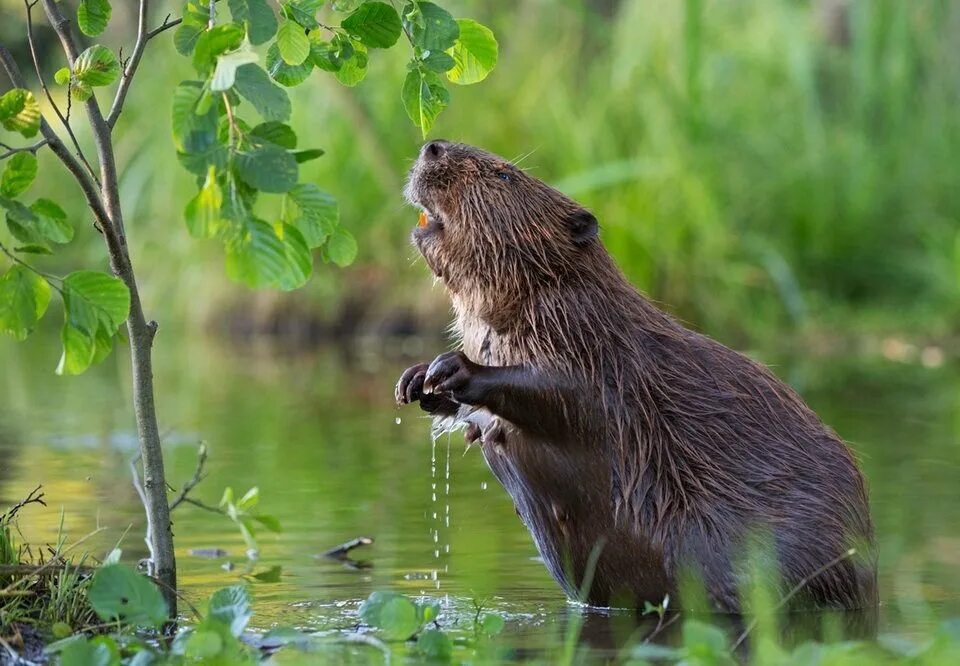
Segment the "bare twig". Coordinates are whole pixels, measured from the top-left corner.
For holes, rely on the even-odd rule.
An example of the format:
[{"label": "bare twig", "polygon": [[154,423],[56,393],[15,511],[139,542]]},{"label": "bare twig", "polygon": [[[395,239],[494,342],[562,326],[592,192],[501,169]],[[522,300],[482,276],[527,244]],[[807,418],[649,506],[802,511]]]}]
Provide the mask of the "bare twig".
[{"label": "bare twig", "polygon": [[0,516],[0,524],[8,522],[14,518],[20,509],[30,504],[36,503],[46,507],[46,504],[43,499],[44,495],[42,491],[42,485],[38,485],[34,490],[30,491],[26,497],[15,504],[6,512]]},{"label": "bare twig", "polygon": [[147,26],[149,4],[148,0],[140,0],[139,4],[137,37],[133,53],[125,65],[117,92],[106,120],[107,125],[112,129],[120,115],[128,91],[133,79],[150,36]]},{"label": "bare twig", "polygon": [[369,537],[357,537],[323,553],[322,556],[334,559],[345,559],[351,551],[359,547],[370,545],[375,541]]},{"label": "bare twig", "polygon": [[184,497],[182,501],[195,506],[199,508],[203,509],[209,512],[216,513],[222,515],[226,515],[226,512],[221,508],[206,504],[200,501],[194,499],[190,497]]},{"label": "bare twig", "polygon": [[[771,611],[775,613],[782,609],[791,599],[813,580],[830,569],[854,555],[858,552],[855,548],[851,548],[828,562],[812,573],[806,576],[797,583],[779,602]],[[751,632],[755,629],[759,622],[759,618],[754,618],[733,644],[730,652],[734,652],[744,641]]]},{"label": "bare twig", "polygon": [[47,139],[43,139],[29,146],[16,148],[2,144],[3,147],[8,148],[7,152],[0,154],[0,161],[21,152],[29,152],[34,154],[42,147],[48,143]]},{"label": "bare twig", "polygon": [[37,1],[24,0],[26,10],[28,43],[36,74],[40,85],[51,106],[66,130],[74,146],[77,156],[83,163],[90,174],[98,184],[96,173],[86,158],[69,123],[69,110],[67,118],[63,115],[53,98],[43,78],[34,42],[33,33],[32,10]]},{"label": "bare twig", "polygon": [[170,18],[171,14],[168,14],[161,25],[157,28],[147,33],[147,40],[151,39],[165,31],[182,23],[182,18],[178,18],[171,21]]},{"label": "bare twig", "polygon": [[180,491],[170,504],[170,510],[171,512],[179,505],[186,500],[188,495],[206,476],[204,472],[204,468],[207,458],[207,449],[205,444],[201,443],[198,450],[198,456],[197,465],[191,479],[185,483]]}]

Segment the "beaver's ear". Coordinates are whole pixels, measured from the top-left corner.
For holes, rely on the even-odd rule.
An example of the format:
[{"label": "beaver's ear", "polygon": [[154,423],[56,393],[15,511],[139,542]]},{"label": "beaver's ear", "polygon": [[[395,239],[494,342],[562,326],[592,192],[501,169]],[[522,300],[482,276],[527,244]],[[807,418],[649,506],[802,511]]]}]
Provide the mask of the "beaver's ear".
[{"label": "beaver's ear", "polygon": [[571,214],[567,219],[567,222],[574,244],[578,246],[584,245],[598,235],[598,223],[593,214],[583,208]]}]

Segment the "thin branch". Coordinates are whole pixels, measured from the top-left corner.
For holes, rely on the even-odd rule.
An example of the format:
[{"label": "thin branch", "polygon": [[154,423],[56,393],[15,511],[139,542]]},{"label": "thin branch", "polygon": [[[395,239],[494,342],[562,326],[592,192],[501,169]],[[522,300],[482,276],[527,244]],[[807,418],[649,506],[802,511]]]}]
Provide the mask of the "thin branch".
[{"label": "thin branch", "polygon": [[9,149],[7,152],[0,154],[0,161],[21,152],[29,152],[36,155],[37,150],[48,143],[47,139],[43,139],[33,144],[25,147],[15,148],[2,144],[5,147]]},{"label": "thin branch", "polygon": [[51,106],[63,125],[72,141],[78,158],[82,161],[90,174],[98,184],[96,173],[86,158],[70,125],[68,118],[63,115],[53,98],[43,78],[35,46],[33,35],[32,10],[37,0],[31,2],[24,0],[26,10],[28,43],[36,74],[41,87]]},{"label": "thin branch", "polygon": [[13,262],[20,265],[44,279],[47,283],[61,294],[63,294],[62,289],[53,281],[63,281],[58,277],[38,270],[15,255],[0,242],[0,251],[8,257]]},{"label": "thin branch", "polygon": [[165,31],[182,23],[182,18],[178,18],[171,21],[170,18],[171,14],[168,14],[161,25],[157,28],[147,33],[147,40],[151,39]]},{"label": "thin branch", "polygon": [[39,504],[43,506],[47,506],[43,499],[44,495],[42,491],[42,485],[38,485],[34,490],[30,491],[26,497],[15,504],[6,512],[0,516],[0,524],[7,523],[15,517],[19,510],[28,505],[34,503]]},{"label": "thin branch", "polygon": [[170,504],[170,510],[171,512],[180,504],[187,499],[188,494],[205,478],[204,468],[207,458],[207,451],[205,443],[201,443],[198,450],[198,455],[197,466],[191,479],[185,483],[180,491]]},{"label": "thin branch", "polygon": [[128,91],[139,64],[147,43],[150,38],[150,34],[147,29],[148,11],[149,0],[140,0],[139,4],[137,37],[133,53],[124,68],[123,74],[112,105],[106,120],[108,127],[113,128],[121,112]]},{"label": "thin branch", "polygon": [[[99,229],[110,229],[110,219],[105,210],[94,182],[81,164],[63,143],[57,134],[45,119],[41,117],[40,124],[40,130],[52,150],[75,178],[84,193],[88,206],[94,214],[95,222]],[[0,61],[14,87],[25,88],[25,82],[15,61],[7,48],[0,44]]]},{"label": "thin branch", "polygon": [[216,513],[222,515],[227,515],[225,511],[217,507],[203,503],[190,497],[184,497],[182,501],[195,506],[199,508],[203,509],[209,512]]},{"label": "thin branch", "polygon": [[[812,573],[806,576],[797,583],[779,602],[772,610],[772,613],[776,613],[786,605],[797,594],[814,579],[845,560],[855,555],[858,551],[854,548],[851,548],[828,562]],[[754,618],[733,644],[731,648],[731,653],[735,652],[751,632],[755,629],[759,622],[759,618]]]}]

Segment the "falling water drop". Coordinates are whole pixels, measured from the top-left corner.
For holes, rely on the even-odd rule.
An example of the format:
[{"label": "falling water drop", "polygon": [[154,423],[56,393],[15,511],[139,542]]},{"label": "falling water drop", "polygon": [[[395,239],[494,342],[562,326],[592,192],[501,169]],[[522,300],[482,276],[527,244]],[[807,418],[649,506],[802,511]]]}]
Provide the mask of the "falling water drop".
[{"label": "falling water drop", "polygon": [[396,425],[400,425],[402,421],[400,416],[399,418],[399,416],[395,418],[395,423]]}]

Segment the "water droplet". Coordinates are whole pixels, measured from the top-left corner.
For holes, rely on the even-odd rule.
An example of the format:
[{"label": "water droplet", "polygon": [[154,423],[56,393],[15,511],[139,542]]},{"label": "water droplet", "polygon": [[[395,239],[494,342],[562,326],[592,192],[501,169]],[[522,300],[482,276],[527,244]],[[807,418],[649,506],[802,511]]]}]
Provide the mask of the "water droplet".
[{"label": "water droplet", "polygon": [[487,482],[481,482],[480,486],[481,490],[486,490],[487,488]]},{"label": "water droplet", "polygon": [[396,425],[400,425],[402,421],[400,416],[399,418],[399,416],[395,418],[395,423]]}]

